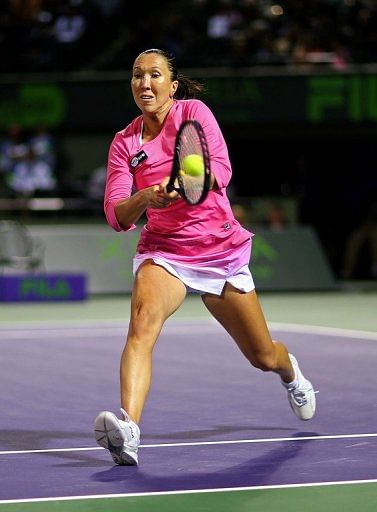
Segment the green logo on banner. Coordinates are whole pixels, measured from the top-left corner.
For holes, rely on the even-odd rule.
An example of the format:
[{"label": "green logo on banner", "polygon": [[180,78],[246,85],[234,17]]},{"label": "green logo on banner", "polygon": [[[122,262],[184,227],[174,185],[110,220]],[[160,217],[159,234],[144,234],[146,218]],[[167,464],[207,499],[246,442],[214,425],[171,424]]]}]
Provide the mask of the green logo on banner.
[{"label": "green logo on banner", "polygon": [[13,98],[0,99],[0,128],[7,128],[10,124],[15,123],[21,124],[24,128],[31,128],[41,124],[51,127],[57,126],[63,122],[67,109],[67,102],[64,94],[59,86],[54,84],[25,84],[15,88],[16,94]]},{"label": "green logo on banner", "polygon": [[308,120],[314,122],[321,122],[331,119],[336,119],[339,115],[342,119],[345,115],[347,120],[352,122],[373,121],[377,121],[377,76],[351,75],[353,76],[319,76],[308,78],[307,111]]},{"label": "green logo on banner", "polygon": [[20,288],[19,293],[20,297],[26,297],[31,294],[41,298],[66,298],[70,297],[71,293],[71,289],[68,282],[63,279],[58,279],[54,284],[45,279],[41,278],[24,278],[20,283]]},{"label": "green logo on banner", "polygon": [[278,253],[270,243],[266,239],[259,235],[253,239],[252,252],[252,273],[254,277],[260,280],[271,279],[274,275],[275,271],[274,267],[274,263],[278,257]]},{"label": "green logo on banner", "polygon": [[101,260],[112,265],[114,269],[118,269],[119,277],[131,280],[133,279],[132,263],[130,266],[130,263],[135,252],[138,240],[138,234],[128,233],[127,236],[119,236],[116,238],[98,237],[96,242],[100,252],[100,256]]}]

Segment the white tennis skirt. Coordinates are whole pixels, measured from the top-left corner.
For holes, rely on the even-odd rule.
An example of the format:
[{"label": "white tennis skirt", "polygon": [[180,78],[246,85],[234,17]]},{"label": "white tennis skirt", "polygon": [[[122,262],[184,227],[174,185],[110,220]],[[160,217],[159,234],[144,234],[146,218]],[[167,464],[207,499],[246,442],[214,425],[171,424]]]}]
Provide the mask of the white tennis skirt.
[{"label": "white tennis skirt", "polygon": [[239,268],[234,269],[230,264],[221,266],[217,260],[217,266],[207,266],[191,264],[184,262],[176,262],[160,254],[151,252],[151,253],[136,254],[133,261],[133,272],[135,276],[142,262],[152,259],[155,264],[165,268],[168,272],[182,281],[189,292],[202,294],[209,293],[217,295],[221,295],[226,282],[228,282],[237,289],[243,292],[248,292],[254,290],[255,286],[248,264],[244,264]]}]

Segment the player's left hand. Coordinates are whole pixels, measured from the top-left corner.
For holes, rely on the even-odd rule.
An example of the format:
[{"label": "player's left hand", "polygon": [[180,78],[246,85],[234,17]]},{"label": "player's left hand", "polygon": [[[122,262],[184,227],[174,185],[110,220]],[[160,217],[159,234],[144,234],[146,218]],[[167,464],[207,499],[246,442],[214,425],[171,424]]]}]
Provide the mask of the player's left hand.
[{"label": "player's left hand", "polygon": [[174,190],[170,192],[167,192],[167,186],[169,182],[169,176],[166,176],[162,181],[159,186],[159,192],[162,196],[163,197],[170,200],[170,202],[174,202],[179,199],[180,199],[180,196],[177,191]]}]

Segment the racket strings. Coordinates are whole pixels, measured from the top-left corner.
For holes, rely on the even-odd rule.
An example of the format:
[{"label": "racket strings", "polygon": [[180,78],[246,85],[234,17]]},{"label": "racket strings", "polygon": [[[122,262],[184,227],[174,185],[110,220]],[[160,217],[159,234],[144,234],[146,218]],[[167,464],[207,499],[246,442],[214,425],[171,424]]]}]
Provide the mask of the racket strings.
[{"label": "racket strings", "polygon": [[182,164],[183,159],[187,156],[191,154],[197,154],[203,157],[203,153],[200,139],[197,131],[193,125],[187,125],[184,129],[181,135],[181,146],[179,156],[180,163]]},{"label": "racket strings", "polygon": [[[183,169],[183,160],[189,155],[198,155],[206,162],[204,153],[203,152],[202,143],[197,130],[194,125],[188,124],[183,130],[181,134],[179,156],[180,169]],[[180,172],[179,175],[180,186],[184,189],[185,194],[188,201],[193,204],[197,204],[200,200],[203,193],[206,168],[203,175],[193,176]]]}]

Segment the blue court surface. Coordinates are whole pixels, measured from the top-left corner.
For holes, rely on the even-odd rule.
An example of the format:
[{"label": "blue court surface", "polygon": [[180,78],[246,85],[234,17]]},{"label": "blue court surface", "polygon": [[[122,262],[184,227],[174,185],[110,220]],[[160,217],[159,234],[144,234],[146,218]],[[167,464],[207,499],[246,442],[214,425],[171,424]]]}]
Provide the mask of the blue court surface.
[{"label": "blue court surface", "polygon": [[[148,510],[245,510],[368,511],[377,510],[377,412],[376,387],[377,335],[376,294],[361,295],[290,295],[261,296],[273,338],[283,341],[299,360],[302,369],[318,391],[316,416],[310,422],[301,422],[291,412],[284,389],[276,375],[260,372],[249,365],[227,333],[201,308],[200,299],[189,299],[187,305],[167,322],[156,347],[153,385],[140,426],[142,435],[138,467],[119,467],[114,465],[107,451],[97,446],[93,438],[93,419],[103,409],[119,412],[118,366],[127,326],[129,300],[111,298],[92,304],[60,305],[4,306],[0,313],[1,377],[0,511]],[[285,312],[292,306],[290,318]],[[315,317],[310,324],[310,311]]]}]

